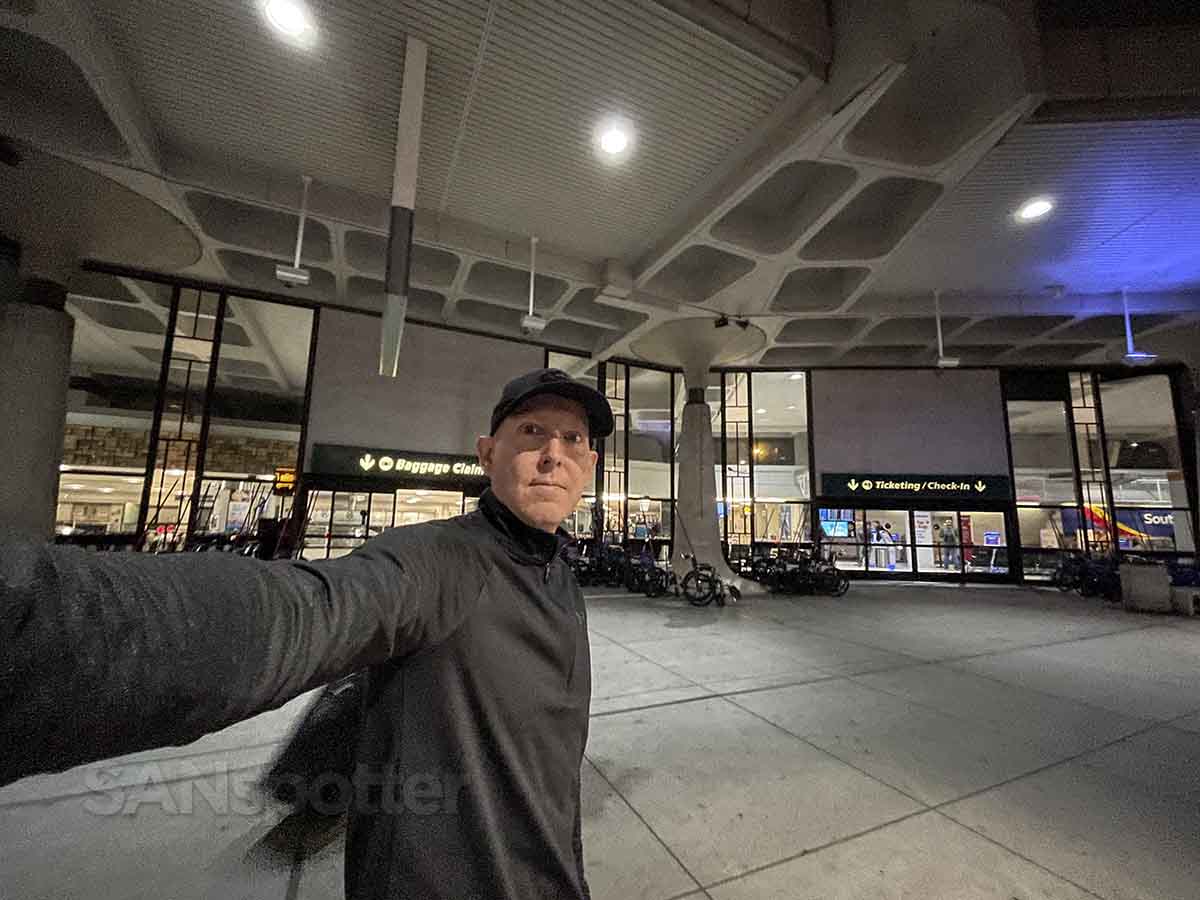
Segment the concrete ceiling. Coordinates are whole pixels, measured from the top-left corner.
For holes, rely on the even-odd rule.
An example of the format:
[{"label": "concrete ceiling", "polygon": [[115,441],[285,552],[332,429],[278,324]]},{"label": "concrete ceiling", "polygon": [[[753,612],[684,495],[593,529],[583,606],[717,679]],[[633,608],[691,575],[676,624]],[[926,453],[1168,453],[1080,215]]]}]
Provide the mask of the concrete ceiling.
[{"label": "concrete ceiling", "polygon": [[[418,36],[430,46],[417,200],[411,317],[517,337],[528,283],[528,235],[540,236],[536,305],[552,321],[542,340],[603,358],[647,353],[660,363],[681,355],[659,346],[671,320],[747,317],[764,337],[743,361],[768,365],[928,365],[933,359],[932,291],[943,291],[947,352],[970,364],[1101,361],[1120,350],[1118,289],[1129,287],[1139,335],[1152,341],[1200,322],[1200,211],[1191,182],[1200,149],[1200,123],[1193,121],[1037,124],[1028,120],[1043,98],[1041,52],[1030,0],[918,0],[889,6],[858,0],[783,4],[637,0],[438,0],[390,3],[309,1],[318,37],[307,50],[278,41],[250,0],[43,0],[0,7],[1,97],[14,112],[3,131],[141,194],[183,224],[200,244],[200,260],[173,268],[205,278],[281,292],[272,270],[292,252],[301,173],[315,178],[303,257],[314,278],[298,297],[380,311],[388,200],[405,38]],[[592,147],[595,126],[613,114],[632,122],[636,143],[626,163],[605,165]],[[1017,227],[1011,212],[1034,194],[1052,195],[1059,207],[1043,222]],[[272,359],[282,386],[288,367],[262,330],[248,352]]]}]

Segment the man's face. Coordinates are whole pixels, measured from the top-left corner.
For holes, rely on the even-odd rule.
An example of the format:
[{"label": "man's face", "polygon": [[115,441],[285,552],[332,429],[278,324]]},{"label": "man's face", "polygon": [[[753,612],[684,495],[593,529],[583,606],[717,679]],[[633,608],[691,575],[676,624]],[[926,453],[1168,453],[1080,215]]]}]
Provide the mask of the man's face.
[{"label": "man's face", "polygon": [[586,413],[581,404],[553,395],[543,395],[534,398],[503,421],[494,436],[479,437],[477,448],[480,464],[490,477],[492,491],[520,520],[533,527],[552,533],[577,505],[595,469],[598,454],[589,447]]}]

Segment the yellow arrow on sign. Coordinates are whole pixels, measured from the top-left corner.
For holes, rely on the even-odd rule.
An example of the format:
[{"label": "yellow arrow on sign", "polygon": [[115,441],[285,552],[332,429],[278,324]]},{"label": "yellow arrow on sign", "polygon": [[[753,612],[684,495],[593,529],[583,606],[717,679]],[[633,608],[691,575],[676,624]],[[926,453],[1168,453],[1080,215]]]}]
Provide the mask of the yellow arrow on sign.
[{"label": "yellow arrow on sign", "polygon": [[859,485],[858,481],[856,479],[852,479],[846,483],[850,490],[855,491],[858,489]]},{"label": "yellow arrow on sign", "polygon": [[986,489],[986,484],[982,480],[978,480],[975,485],[976,491],[983,493]]}]

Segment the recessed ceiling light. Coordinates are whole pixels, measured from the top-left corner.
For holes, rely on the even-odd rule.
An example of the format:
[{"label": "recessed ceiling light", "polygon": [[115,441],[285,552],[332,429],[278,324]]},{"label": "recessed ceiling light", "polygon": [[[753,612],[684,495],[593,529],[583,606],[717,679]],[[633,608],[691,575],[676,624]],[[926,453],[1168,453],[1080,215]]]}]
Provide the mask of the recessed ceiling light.
[{"label": "recessed ceiling light", "polygon": [[108,494],[114,492],[114,488],[108,487],[102,487],[98,489],[100,493]]},{"label": "recessed ceiling light", "polygon": [[787,410],[792,411],[796,410],[798,408],[794,405],[789,405],[785,408],[787,408]]},{"label": "recessed ceiling light", "polygon": [[627,149],[629,142],[629,138],[627,132],[617,127],[612,127],[603,132],[600,139],[601,149],[610,154],[618,154]]},{"label": "recessed ceiling light", "polygon": [[789,380],[797,381],[804,379],[804,374],[800,372],[794,372],[789,376]]},{"label": "recessed ceiling light", "polygon": [[765,409],[759,408],[761,409],[756,409],[756,414],[761,415],[762,415],[766,414],[767,410]]},{"label": "recessed ceiling light", "polygon": [[630,156],[634,142],[634,130],[630,122],[620,117],[606,119],[598,123],[593,135],[598,157],[603,161],[611,163],[624,161]]},{"label": "recessed ceiling light", "polygon": [[65,487],[70,490],[83,490],[85,485],[80,484],[69,484]]},{"label": "recessed ceiling light", "polygon": [[1023,222],[1035,221],[1048,215],[1054,208],[1053,202],[1046,198],[1042,197],[1029,200],[1018,209],[1015,215],[1017,220]]},{"label": "recessed ceiling light", "polygon": [[305,6],[298,0],[266,0],[263,9],[268,22],[275,30],[284,36],[293,39],[300,39],[310,34],[313,28],[311,20]]}]

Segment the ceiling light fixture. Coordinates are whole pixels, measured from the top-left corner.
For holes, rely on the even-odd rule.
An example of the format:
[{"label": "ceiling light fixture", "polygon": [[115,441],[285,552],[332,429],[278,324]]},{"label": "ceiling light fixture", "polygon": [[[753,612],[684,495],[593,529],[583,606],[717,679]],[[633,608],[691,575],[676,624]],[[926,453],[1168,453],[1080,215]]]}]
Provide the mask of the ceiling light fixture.
[{"label": "ceiling light fixture", "polygon": [[1015,218],[1020,222],[1031,222],[1046,217],[1054,208],[1054,204],[1049,198],[1039,197],[1028,200],[1016,211]]},{"label": "ceiling light fixture", "polygon": [[293,39],[300,39],[311,33],[313,28],[311,20],[305,6],[297,0],[266,0],[263,9],[268,22],[275,30],[286,37]]},{"label": "ceiling light fixture", "polygon": [[602,150],[607,153],[615,155],[620,153],[627,149],[629,142],[629,137],[627,133],[618,127],[611,127],[603,132],[600,138],[600,145]]},{"label": "ceiling light fixture", "polygon": [[957,367],[960,363],[959,358],[946,357],[944,348],[943,331],[940,304],[940,291],[934,290],[934,298],[935,316],[937,335],[937,349],[938,353],[936,363],[939,368],[952,368]]},{"label": "ceiling light fixture", "polygon": [[1121,293],[1122,299],[1126,345],[1126,352],[1123,357],[1126,363],[1132,365],[1144,365],[1154,362],[1157,358],[1157,354],[1151,352],[1141,351],[1135,349],[1126,289],[1122,289]]},{"label": "ceiling light fixture", "polygon": [[593,139],[600,159],[609,163],[620,162],[628,158],[632,150],[634,142],[634,130],[628,121],[619,117],[611,117],[600,122],[595,129]]},{"label": "ceiling light fixture", "polygon": [[804,373],[800,372],[794,372],[789,375],[789,380],[796,381],[802,380],[804,377]]},{"label": "ceiling light fixture", "polygon": [[756,409],[756,414],[759,415],[765,415],[767,411],[766,409],[760,408],[761,409]]}]

